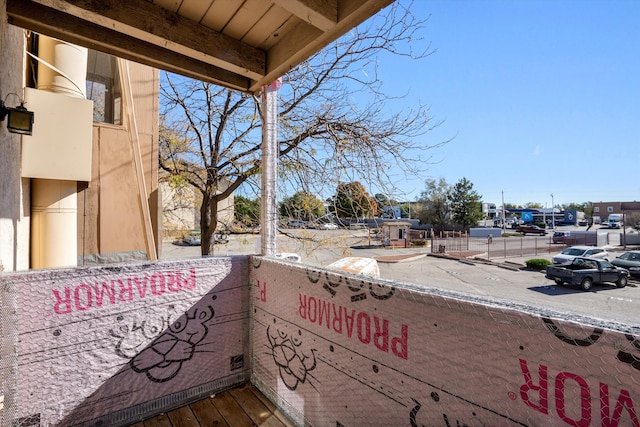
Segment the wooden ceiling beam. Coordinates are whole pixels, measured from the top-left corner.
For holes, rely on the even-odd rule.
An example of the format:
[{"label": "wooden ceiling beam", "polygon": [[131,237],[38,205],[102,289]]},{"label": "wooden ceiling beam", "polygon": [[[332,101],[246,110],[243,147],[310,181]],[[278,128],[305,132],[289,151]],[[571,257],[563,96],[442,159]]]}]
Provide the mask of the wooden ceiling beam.
[{"label": "wooden ceiling beam", "polygon": [[299,18],[299,19],[308,23],[324,32],[329,31],[336,26],[338,19],[338,0],[274,0],[275,4],[288,11]]},{"label": "wooden ceiling beam", "polygon": [[[329,31],[323,31],[305,22],[301,22],[293,28],[268,50],[267,55],[266,74],[263,81],[270,82],[274,81],[279,77],[323,48],[385,7],[395,0],[338,0],[338,23]],[[254,82],[249,92],[259,91],[258,82]]]},{"label": "wooden ceiling beam", "polygon": [[10,24],[34,31],[42,34],[119,57],[200,80],[217,84],[244,92],[248,91],[253,82],[248,78],[164,48],[116,31],[110,30],[87,21],[37,3],[23,0],[7,0],[7,11]]},{"label": "wooden ceiling beam", "polygon": [[146,0],[128,0],[124,1],[108,0],[20,0],[19,3],[36,3],[107,29],[130,36],[194,59],[201,61],[246,77],[253,80],[260,80],[264,77],[266,65],[265,52],[220,33],[181,16],[178,14],[154,5]]}]

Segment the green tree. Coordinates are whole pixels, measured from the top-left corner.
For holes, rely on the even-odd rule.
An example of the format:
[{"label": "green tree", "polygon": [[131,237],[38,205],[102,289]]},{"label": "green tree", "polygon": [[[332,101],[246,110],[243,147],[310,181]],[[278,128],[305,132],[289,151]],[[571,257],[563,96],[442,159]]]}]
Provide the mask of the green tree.
[{"label": "green tree", "polygon": [[250,199],[241,195],[236,195],[234,198],[234,216],[235,220],[247,227],[252,227],[258,225],[260,222],[260,198]]},{"label": "green tree", "polygon": [[464,177],[453,186],[449,196],[453,220],[467,229],[471,226],[475,226],[482,217],[481,196],[473,189],[473,185],[468,179]]},{"label": "green tree", "polygon": [[338,217],[345,218],[359,218],[376,216],[378,208],[377,202],[368,193],[364,186],[359,182],[351,182],[349,183],[340,183],[337,188],[336,193],[333,199],[333,207]]},{"label": "green tree", "polygon": [[381,208],[388,207],[392,205],[392,201],[389,198],[389,197],[384,194],[380,193],[376,193],[374,197],[379,208]]},{"label": "green tree", "polygon": [[630,214],[625,214],[625,226],[636,228],[640,225],[640,213],[635,212]]},{"label": "green tree", "polygon": [[[412,214],[412,206],[410,202],[405,202],[407,203],[401,203],[400,205],[400,209],[403,214],[406,214],[406,218],[411,218]],[[405,217],[405,215],[402,216]]]},{"label": "green tree", "polygon": [[292,196],[283,200],[280,206],[280,213],[282,217],[286,217],[311,221],[325,214],[325,207],[323,202],[313,194],[303,191],[299,191]]},{"label": "green tree", "polygon": [[527,202],[524,207],[530,209],[540,209],[544,207],[541,203],[535,202]]},{"label": "green tree", "polygon": [[[430,157],[428,150],[445,142],[428,145],[421,136],[437,125],[424,105],[410,106],[404,109],[392,109],[388,103],[397,101],[397,97],[385,94],[376,67],[381,55],[414,61],[426,57],[430,52],[422,50],[427,44],[420,43],[415,34],[425,22],[416,19],[407,7],[394,3],[372,20],[357,27],[284,75],[282,89],[278,91],[279,175],[282,180],[303,184],[299,186],[320,195],[342,182],[366,179],[368,184],[383,188],[394,188],[394,178],[399,170],[409,174],[418,175]],[[213,251],[213,234],[217,226],[218,205],[242,185],[258,186],[261,168],[261,95],[233,91],[163,72],[161,78],[160,95],[162,135],[169,138],[160,138],[159,157],[160,168],[171,175],[178,175],[201,194],[200,225],[202,232],[201,254],[208,255]]]},{"label": "green tree", "polygon": [[427,179],[425,183],[426,188],[421,194],[417,203],[419,210],[417,216],[422,224],[431,224],[435,230],[443,231],[445,227],[449,222],[451,210],[449,201],[451,188],[444,178],[440,178],[438,181],[431,179]]},{"label": "green tree", "polygon": [[511,203],[505,203],[504,205],[504,209],[521,209],[522,207],[522,205],[519,205]]}]

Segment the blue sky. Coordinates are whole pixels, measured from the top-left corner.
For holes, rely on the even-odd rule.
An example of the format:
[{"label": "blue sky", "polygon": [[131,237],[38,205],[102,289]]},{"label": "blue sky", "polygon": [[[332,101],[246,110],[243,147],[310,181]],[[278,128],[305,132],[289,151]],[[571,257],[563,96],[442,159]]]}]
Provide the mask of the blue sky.
[{"label": "blue sky", "polygon": [[434,120],[445,122],[424,137],[425,144],[434,144],[455,136],[453,141],[431,152],[433,163],[426,165],[423,177],[408,180],[402,187],[411,201],[424,189],[424,178],[442,178],[452,185],[463,177],[469,179],[484,201],[501,204],[502,194],[506,203],[523,204],[533,201],[551,207],[553,193],[555,204],[591,201],[640,201],[640,0],[528,0],[415,0],[410,8],[417,17],[430,17],[420,35],[436,52],[420,61],[380,61],[380,71],[387,93],[409,93],[403,104],[422,102],[429,106]]}]

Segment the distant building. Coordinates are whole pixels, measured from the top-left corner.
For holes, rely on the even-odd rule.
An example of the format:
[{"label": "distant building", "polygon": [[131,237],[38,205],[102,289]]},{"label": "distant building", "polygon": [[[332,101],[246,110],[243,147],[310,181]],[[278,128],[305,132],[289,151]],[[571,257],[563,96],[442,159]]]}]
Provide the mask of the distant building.
[{"label": "distant building", "polygon": [[[164,232],[171,235],[180,235],[189,230],[200,229],[200,216],[201,196],[197,190],[191,186],[187,185],[179,187],[173,187],[164,181],[159,184],[162,196],[162,223]],[[231,228],[234,218],[234,197],[232,194],[230,197],[219,203],[217,217],[219,229]]]},{"label": "distant building", "polygon": [[593,202],[593,218],[595,223],[604,222],[608,220],[609,215],[614,214],[624,214],[625,216],[632,215],[640,215],[640,202],[621,202]]}]

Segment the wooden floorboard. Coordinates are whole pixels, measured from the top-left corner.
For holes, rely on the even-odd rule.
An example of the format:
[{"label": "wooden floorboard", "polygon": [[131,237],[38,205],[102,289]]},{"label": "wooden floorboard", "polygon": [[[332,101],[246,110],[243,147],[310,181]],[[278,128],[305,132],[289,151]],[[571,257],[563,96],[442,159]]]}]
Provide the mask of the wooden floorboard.
[{"label": "wooden floorboard", "polygon": [[189,406],[184,406],[168,413],[169,418],[173,427],[200,427],[200,423],[194,414]]},{"label": "wooden floorboard", "polygon": [[250,426],[269,427],[295,427],[292,423],[258,390],[251,384],[247,384],[201,400],[147,420],[134,424],[128,427],[246,427]]},{"label": "wooden floorboard", "polygon": [[211,426],[228,427],[229,425],[213,404],[211,398],[207,398],[194,403],[189,406],[195,414],[201,426]]},{"label": "wooden floorboard", "polygon": [[256,388],[251,384],[251,390],[258,399],[264,404],[268,411],[272,413],[284,426],[289,427],[296,427],[273,403]]}]

